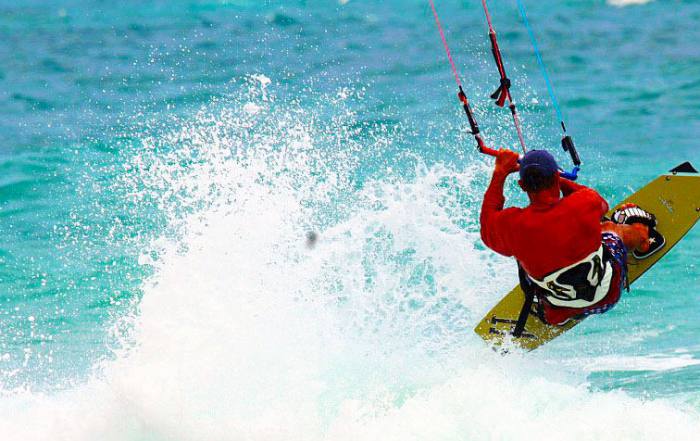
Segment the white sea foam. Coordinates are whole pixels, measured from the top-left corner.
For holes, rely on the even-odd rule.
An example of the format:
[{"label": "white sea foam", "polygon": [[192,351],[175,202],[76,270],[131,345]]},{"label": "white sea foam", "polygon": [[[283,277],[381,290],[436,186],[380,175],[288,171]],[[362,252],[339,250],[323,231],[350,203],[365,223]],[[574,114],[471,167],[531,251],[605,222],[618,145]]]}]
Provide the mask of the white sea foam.
[{"label": "white sea foam", "polygon": [[685,354],[674,356],[669,356],[662,354],[653,354],[646,356],[614,356],[596,357],[584,359],[573,359],[565,361],[566,365],[579,368],[589,372],[610,371],[663,371],[683,368],[693,366],[700,365],[700,360],[696,359],[690,354]]},{"label": "white sea foam", "polygon": [[[147,183],[183,221],[177,234],[159,244],[161,258],[141,260],[156,267],[156,275],[146,284],[138,313],[116,324],[132,329],[116,360],[106,362],[89,383],[49,397],[19,390],[0,399],[0,440],[86,440],[409,440],[560,439],[621,440],[692,439],[700,430],[700,416],[664,401],[640,401],[620,393],[589,392],[583,373],[539,359],[536,354],[503,357],[489,350],[471,331],[474,322],[516,279],[510,263],[478,248],[478,232],[457,226],[474,220],[478,204],[464,206],[461,190],[473,188],[478,167],[459,173],[442,166],[417,169],[417,178],[372,181],[334,206],[351,184],[352,159],[344,156],[354,147],[348,138],[345,150],[321,150],[314,145],[317,129],[302,120],[285,128],[291,137],[278,149],[276,130],[250,138],[234,134],[256,123],[234,110],[202,116],[176,133],[180,151],[136,161],[148,163]],[[320,235],[314,249],[305,247],[305,233],[311,225]],[[180,156],[198,158],[181,169]],[[338,207],[338,213],[317,214],[330,206]]]},{"label": "white sea foam", "polygon": [[634,5],[641,5],[649,3],[654,0],[608,0],[608,4],[618,7],[622,7]]}]

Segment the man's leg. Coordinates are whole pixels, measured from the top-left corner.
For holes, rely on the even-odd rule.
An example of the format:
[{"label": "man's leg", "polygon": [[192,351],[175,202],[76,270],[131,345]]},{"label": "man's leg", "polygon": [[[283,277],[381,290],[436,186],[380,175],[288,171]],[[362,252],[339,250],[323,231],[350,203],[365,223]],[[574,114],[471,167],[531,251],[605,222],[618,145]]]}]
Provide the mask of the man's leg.
[{"label": "man's leg", "polygon": [[636,223],[628,225],[624,224],[618,224],[607,221],[601,224],[602,228],[602,232],[609,232],[614,234],[621,238],[625,246],[629,251],[638,250],[645,253],[649,248],[649,227],[640,223]]}]

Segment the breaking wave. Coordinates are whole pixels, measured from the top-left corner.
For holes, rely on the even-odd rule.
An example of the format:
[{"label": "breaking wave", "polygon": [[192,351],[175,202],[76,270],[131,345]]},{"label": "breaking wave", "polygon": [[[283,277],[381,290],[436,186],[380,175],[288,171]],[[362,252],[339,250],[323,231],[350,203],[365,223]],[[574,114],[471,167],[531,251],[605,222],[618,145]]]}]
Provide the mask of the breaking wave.
[{"label": "breaking wave", "polygon": [[[172,218],[171,229],[142,254],[140,263],[154,268],[134,313],[114,321],[114,357],[101,363],[87,383],[50,395],[23,390],[5,391],[0,420],[0,437],[5,440],[302,440],[358,440],[609,439],[691,439],[700,432],[698,413],[664,400],[641,400],[618,392],[591,392],[584,373],[549,356],[497,355],[472,333],[473,324],[517,279],[511,263],[484,250],[478,238],[477,216],[485,166],[477,162],[465,169],[451,164],[425,164],[419,157],[400,173],[389,159],[381,177],[358,175],[358,165],[369,156],[380,160],[395,134],[382,124],[358,127],[351,111],[325,119],[273,99],[267,77],[250,77],[241,86],[242,93],[203,109],[192,119],[167,123],[176,129],[145,138],[119,185],[130,187],[134,200],[153,204]],[[331,111],[319,100],[318,112]]]}]

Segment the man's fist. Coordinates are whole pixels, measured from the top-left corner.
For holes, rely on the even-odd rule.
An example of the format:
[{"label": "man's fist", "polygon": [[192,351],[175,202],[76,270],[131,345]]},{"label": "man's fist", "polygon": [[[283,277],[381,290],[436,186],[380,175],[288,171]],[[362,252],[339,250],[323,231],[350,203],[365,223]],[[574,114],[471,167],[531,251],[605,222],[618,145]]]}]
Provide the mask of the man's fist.
[{"label": "man's fist", "polygon": [[510,150],[506,149],[500,149],[497,155],[495,165],[495,169],[494,174],[498,174],[506,176],[514,172],[518,171],[520,167],[518,162],[519,158],[519,154]]}]

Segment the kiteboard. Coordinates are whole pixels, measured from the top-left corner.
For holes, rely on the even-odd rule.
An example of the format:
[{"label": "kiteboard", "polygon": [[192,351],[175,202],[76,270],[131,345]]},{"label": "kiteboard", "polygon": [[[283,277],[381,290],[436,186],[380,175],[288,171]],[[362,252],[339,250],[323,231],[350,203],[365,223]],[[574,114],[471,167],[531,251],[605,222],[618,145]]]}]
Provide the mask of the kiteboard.
[{"label": "kiteboard", "polygon": [[[700,176],[690,163],[686,162],[654,180],[621,203],[631,202],[656,215],[658,223],[656,228],[666,239],[665,246],[652,255],[642,260],[635,259],[632,252],[628,254],[629,282],[633,283],[670,251],[700,219]],[[537,316],[536,305],[530,306],[529,311],[525,311],[526,297],[519,284],[505,296],[480,322],[475,329],[476,333],[495,349],[506,349],[512,345],[527,351],[533,350],[559,336],[580,323],[583,319],[571,320],[561,326],[548,325]],[[520,318],[520,329],[516,330]]]}]

